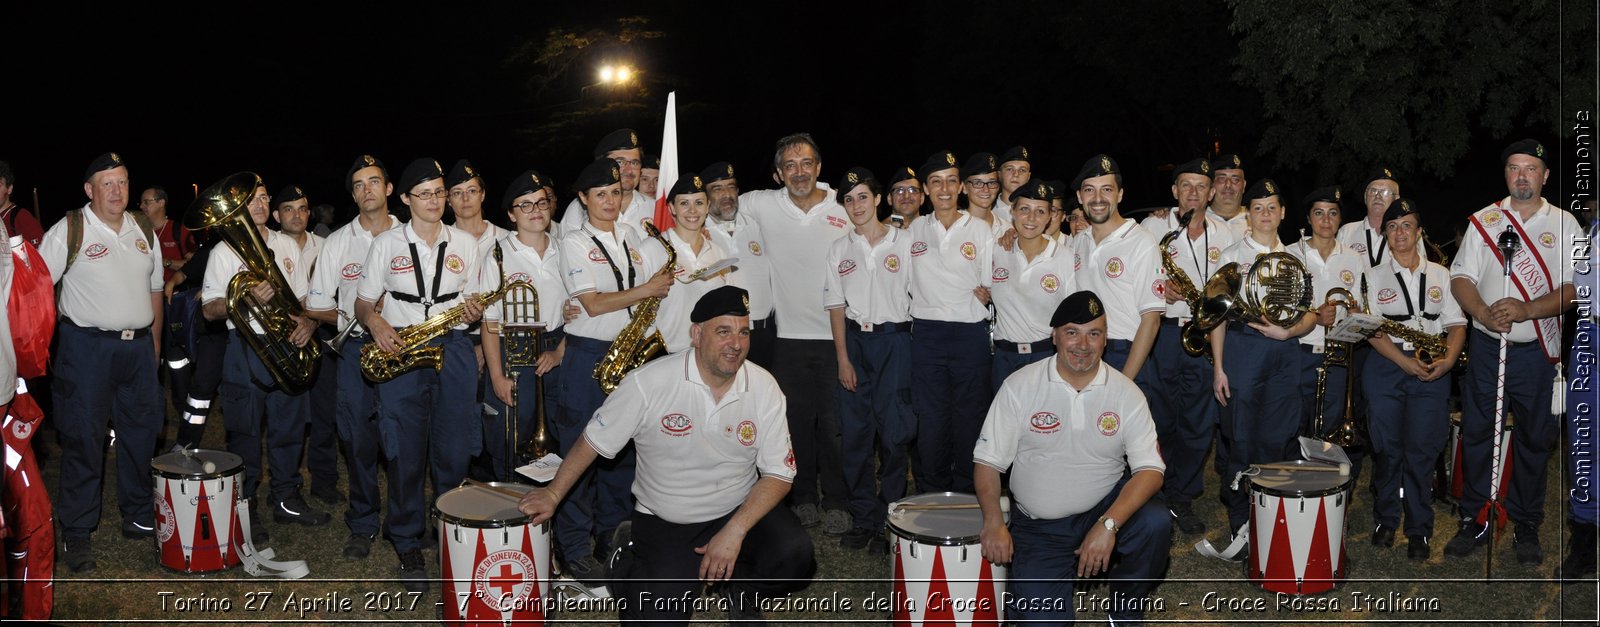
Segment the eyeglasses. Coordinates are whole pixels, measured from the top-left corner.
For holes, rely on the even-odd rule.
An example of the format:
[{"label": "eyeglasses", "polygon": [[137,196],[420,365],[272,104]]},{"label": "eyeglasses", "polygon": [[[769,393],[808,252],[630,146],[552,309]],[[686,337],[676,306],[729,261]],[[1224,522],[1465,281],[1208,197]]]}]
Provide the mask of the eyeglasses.
[{"label": "eyeglasses", "polygon": [[455,189],[451,190],[450,195],[451,197],[455,197],[467,195],[475,195],[483,192],[480,188],[474,186],[470,186],[462,189]]},{"label": "eyeglasses", "polygon": [[902,187],[893,189],[890,193],[895,196],[902,196],[919,195],[923,192],[919,188],[913,187]]},{"label": "eyeglasses", "polygon": [[1374,189],[1370,189],[1366,191],[1366,196],[1370,198],[1386,198],[1394,196],[1394,192],[1392,190],[1385,188],[1378,188]]},{"label": "eyeglasses", "polygon": [[513,205],[512,208],[518,212],[523,213],[531,213],[536,209],[541,211],[546,210],[551,206],[551,202],[547,199],[541,199],[537,201],[524,201]]},{"label": "eyeglasses", "polygon": [[996,180],[983,181],[977,180],[970,180],[966,181],[966,184],[978,189],[983,189],[987,188],[989,189],[998,188],[1000,184],[997,178]]},{"label": "eyeglasses", "polygon": [[442,199],[447,197],[449,193],[448,191],[441,187],[436,189],[417,193],[408,193],[409,196],[422,200],[429,200],[437,198]]},{"label": "eyeglasses", "polygon": [[613,160],[620,166],[625,167],[640,167],[643,162],[639,159],[624,159],[618,158]]}]

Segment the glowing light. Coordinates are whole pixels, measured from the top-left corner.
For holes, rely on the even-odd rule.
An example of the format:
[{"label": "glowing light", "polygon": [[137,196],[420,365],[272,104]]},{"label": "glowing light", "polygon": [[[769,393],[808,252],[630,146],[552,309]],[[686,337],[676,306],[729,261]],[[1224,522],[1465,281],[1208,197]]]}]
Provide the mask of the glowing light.
[{"label": "glowing light", "polygon": [[615,71],[611,66],[607,65],[600,68],[599,75],[600,82],[605,83],[610,83],[615,75]]},{"label": "glowing light", "polygon": [[633,73],[632,69],[627,66],[621,66],[616,70],[616,74],[615,76],[616,82],[620,84],[629,82],[631,80]]}]

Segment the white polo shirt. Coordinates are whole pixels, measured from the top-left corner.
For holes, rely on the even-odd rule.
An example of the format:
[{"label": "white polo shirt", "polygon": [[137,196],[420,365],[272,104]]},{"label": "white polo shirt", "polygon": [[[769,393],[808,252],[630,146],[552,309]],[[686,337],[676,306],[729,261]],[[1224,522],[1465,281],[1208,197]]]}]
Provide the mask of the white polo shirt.
[{"label": "white polo shirt", "polygon": [[[1367,267],[1360,255],[1336,240],[1333,250],[1325,260],[1307,238],[1285,248],[1305,265],[1312,278],[1313,307],[1319,306],[1326,301],[1328,291],[1335,288],[1345,288],[1356,298],[1356,304],[1360,307],[1360,277]],[[1325,328],[1319,324],[1314,326],[1313,330],[1300,338],[1300,343],[1317,347],[1325,346]]]},{"label": "white polo shirt", "polygon": [[883,238],[874,246],[869,244],[868,239],[852,231],[832,244],[820,270],[824,277],[823,306],[827,309],[844,308],[846,317],[862,325],[909,322],[911,304],[910,289],[912,266],[910,262],[911,237],[909,233],[890,226]]},{"label": "white polo shirt", "polygon": [[1094,291],[1107,307],[1108,339],[1133,341],[1143,314],[1150,311],[1164,312],[1166,308],[1159,258],[1155,240],[1133,220],[1125,220],[1121,226],[1098,243],[1094,241],[1092,229],[1087,229],[1072,237],[1077,289]]},{"label": "white polo shirt", "polygon": [[[248,269],[230,243],[224,242],[211,248],[201,288],[201,303],[228,298],[229,285],[237,274]],[[293,288],[296,280],[290,276],[295,274],[291,268],[295,263],[299,251],[292,239],[268,229],[267,246],[281,273]],[[228,330],[236,328],[231,318],[225,318]],[[257,325],[252,324],[258,334],[264,331]]]},{"label": "white polo shirt", "polygon": [[628,374],[588,421],[583,437],[600,455],[613,459],[631,439],[636,447],[638,467],[632,489],[637,509],[676,524],[691,524],[715,519],[736,510],[745,500],[760,475],[792,482],[796,472],[786,417],[785,398],[772,376],[754,363],[744,362],[721,401],[715,401],[696,364],[694,349],[649,362]]},{"label": "white polo shirt", "polygon": [[1465,324],[1466,319],[1451,291],[1449,271],[1439,264],[1423,259],[1417,270],[1407,270],[1390,256],[1390,260],[1377,267],[1365,270],[1368,286],[1367,303],[1374,314],[1388,316],[1410,316],[1410,319],[1396,322],[1410,328],[1432,335],[1438,335],[1447,329]]},{"label": "white polo shirt", "polygon": [[785,188],[751,191],[740,195],[741,214],[746,212],[767,236],[767,254],[772,272],[775,309],[779,324],[778,336],[786,339],[831,340],[831,326],[822,302],[823,274],[817,271],[818,260],[825,258],[833,242],[851,231],[851,224],[843,207],[837,203],[830,187],[820,182],[815,185],[825,193],[823,201],[804,213],[793,202]]},{"label": "white polo shirt", "polygon": [[1259,255],[1271,252],[1287,252],[1287,248],[1280,241],[1273,247],[1269,248],[1248,237],[1236,241],[1232,246],[1223,251],[1223,263],[1238,263],[1241,277],[1246,272]]},{"label": "white polo shirt", "polygon": [[[471,293],[478,275],[477,240],[465,232],[443,224],[435,242],[431,245],[415,233],[413,223],[405,225],[374,237],[357,290],[360,299],[375,303],[388,292],[391,296],[384,300],[381,316],[396,329],[420,323],[449,309]],[[433,300],[431,308],[394,297],[397,293]],[[428,293],[419,295],[417,277],[420,273],[423,289]],[[467,324],[459,324],[454,329],[465,331]],[[453,297],[442,300],[436,297],[454,293]],[[417,252],[413,255],[411,248],[413,243]],[[435,289],[436,276],[440,278]]]},{"label": "white polo shirt", "polygon": [[[1542,207],[1525,223],[1510,207],[1512,200],[1508,197],[1474,213],[1493,238],[1498,238],[1509,223],[1518,226],[1523,248],[1536,253],[1538,263],[1512,269],[1521,275],[1549,272],[1549,283],[1554,290],[1571,283],[1575,263],[1570,252],[1573,238],[1581,238],[1585,234],[1575,217],[1545,201]],[[1496,253],[1469,222],[1451,267],[1451,278],[1460,277],[1472,281],[1485,304],[1493,304],[1507,293],[1520,300],[1520,292],[1513,284],[1506,293],[1504,271]],[[1525,342],[1538,340],[1534,321],[1513,323],[1507,338],[1513,342]],[[1474,327],[1490,335],[1496,335],[1474,319]],[[1525,277],[1522,284],[1530,284]]]},{"label": "white polo shirt", "polygon": [[[558,238],[551,237],[542,256],[533,247],[525,245],[513,235],[500,240],[503,264],[496,262],[493,255],[493,243],[479,262],[479,272],[475,292],[484,293],[500,288],[502,276],[507,283],[523,280],[531,282],[538,297],[538,320],[545,323],[546,329],[552,331],[561,328],[564,322],[563,307],[567,297],[564,280],[562,245]],[[505,319],[503,298],[485,308],[483,320],[498,322]]]},{"label": "white polo shirt", "polygon": [[962,212],[947,230],[934,214],[915,222],[909,230],[911,263],[914,269],[911,279],[911,313],[913,318],[953,322],[979,322],[988,319],[987,308],[972,291],[976,288],[992,286],[991,275],[995,239],[990,225]]},{"label": "white polo shirt", "polygon": [[766,251],[764,237],[759,225],[749,218],[744,211],[739,211],[733,221],[724,223],[711,218],[707,222],[707,228],[718,241],[719,246],[731,256],[738,258],[735,270],[726,276],[729,283],[749,291],[751,321],[765,320],[773,314],[774,304],[771,266]]},{"label": "white polo shirt", "polygon": [[[634,190],[628,193],[628,204],[623,207],[618,217],[617,224],[627,224],[638,232],[641,236],[644,232],[643,223],[647,220],[653,221],[656,201]],[[575,196],[569,203],[561,217],[560,224],[563,228],[560,233],[580,228],[587,220],[587,211]]]},{"label": "white polo shirt", "polygon": [[[713,278],[685,283],[676,281],[668,294],[660,303],[656,320],[656,327],[661,333],[668,353],[677,353],[690,348],[689,328],[691,324],[690,315],[694,306],[705,293],[729,283],[723,274]],[[727,257],[725,250],[710,236],[704,236],[701,251],[697,256],[690,246],[673,230],[669,229],[664,235],[677,251],[675,278],[686,278],[699,269],[707,267]]]},{"label": "white polo shirt", "polygon": [[[1185,233],[1174,239],[1163,252],[1184,272],[1197,290],[1203,290],[1206,282],[1222,265],[1222,252],[1234,243],[1235,239],[1233,232],[1222,218],[1206,210],[1204,214],[1205,228],[1200,237],[1190,239]],[[1178,208],[1170,208],[1164,218],[1152,216],[1146,218],[1139,224],[1158,242],[1173,230],[1179,228]],[[1166,305],[1164,317],[1185,320],[1193,315],[1186,301],[1180,300]],[[1164,267],[1160,276],[1167,278]]]},{"label": "white polo shirt", "polygon": [[86,204],[79,210],[83,220],[82,241],[73,265],[62,277],[67,255],[67,218],[58,221],[46,233],[39,250],[57,287],[59,313],[79,326],[114,331],[143,329],[152,325],[154,318],[150,293],[162,291],[164,287],[159,238],[151,235],[157,241],[147,241],[136,220],[124,211],[120,230],[112,231]]},{"label": "white polo shirt", "polygon": [[1387,242],[1382,231],[1371,226],[1367,218],[1363,217],[1360,221],[1345,224],[1340,227],[1335,238],[1358,255],[1362,261],[1363,269],[1380,265],[1389,262],[1390,256],[1387,251]]},{"label": "white polo shirt", "polygon": [[[374,236],[361,226],[358,217],[333,232],[323,243],[320,260],[313,268],[310,287],[307,297],[307,310],[324,311],[337,309],[343,313],[340,329],[354,319],[354,305],[357,298],[357,286],[362,276]],[[401,222],[394,215],[387,215],[388,225],[385,230],[391,230],[400,226]],[[358,326],[356,330],[365,333],[365,326]]]},{"label": "white polo shirt", "polygon": [[1090,510],[1113,489],[1127,468],[1134,472],[1150,469],[1165,473],[1165,464],[1157,449],[1155,429],[1143,394],[1131,380],[1103,362],[1093,382],[1080,392],[1066,382],[1057,369],[1057,359],[1051,358],[1024,366],[1005,380],[992,403],[976,443],[973,460],[1004,472],[1010,468],[1010,487],[1014,504],[1031,517],[1042,519],[1058,519]]},{"label": "white polo shirt", "polygon": [[1011,211],[1012,205],[1006,199],[1007,194],[1002,191],[994,206],[991,211],[995,215],[1009,223],[1013,222],[1011,215]]},{"label": "white polo shirt", "polygon": [[486,221],[486,227],[482,236],[477,236],[478,246],[477,245],[476,259],[483,260],[492,248],[495,242],[513,234],[513,232],[502,228],[491,222]]},{"label": "white polo shirt", "polygon": [[1009,251],[994,249],[991,295],[997,312],[993,338],[1018,343],[1030,343],[1050,338],[1052,330],[1049,321],[1060,302],[1077,290],[1072,251],[1049,238],[1045,238],[1046,248],[1031,260],[1026,259],[1019,242]]},{"label": "white polo shirt", "polygon": [[286,277],[293,287],[298,298],[308,297],[312,271],[314,272],[315,263],[324,245],[324,238],[308,231],[305,234],[306,240],[303,246],[292,237],[279,231],[272,231],[289,243],[295,254],[286,261],[281,259],[278,264],[296,277]]},{"label": "white polo shirt", "polygon": [[[565,276],[564,282],[568,297],[573,298],[591,292],[619,292],[647,282],[659,268],[665,252],[653,238],[643,238],[631,227],[617,223],[614,231],[606,232],[586,222],[579,227],[566,230],[563,235],[561,246]],[[581,305],[577,317],[568,323],[567,333],[606,342],[611,342],[632,318],[631,307],[592,317]],[[653,249],[653,264],[645,255],[645,247]],[[634,279],[629,281],[630,271]]]}]

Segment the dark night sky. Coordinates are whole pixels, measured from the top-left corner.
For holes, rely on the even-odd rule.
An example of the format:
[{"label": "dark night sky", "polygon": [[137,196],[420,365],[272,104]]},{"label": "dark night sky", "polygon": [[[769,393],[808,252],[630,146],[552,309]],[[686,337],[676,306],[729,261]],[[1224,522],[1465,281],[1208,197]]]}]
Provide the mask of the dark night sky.
[{"label": "dark night sky", "polygon": [[[588,161],[594,140],[614,127],[632,126],[652,152],[658,145],[666,91],[678,92],[680,159],[688,169],[725,159],[736,163],[745,189],[768,187],[772,141],[791,131],[811,131],[824,149],[824,181],[859,163],[880,172],[898,165],[916,166],[932,151],[949,148],[962,155],[1025,143],[1037,157],[1035,176],[1068,179],[1088,156],[1103,151],[1119,159],[1129,182],[1124,208],[1170,203],[1165,165],[1202,154],[1213,139],[1250,159],[1257,134],[1253,97],[1229,82],[1233,44],[1224,20],[1196,35],[1192,56],[1140,59],[1148,69],[1137,76],[1117,76],[1062,43],[1063,33],[1028,5],[854,3],[845,11],[801,4],[731,3],[440,3],[420,11],[385,3],[221,6],[190,13],[167,3],[154,9],[24,1],[6,30],[33,33],[0,43],[10,87],[0,152],[18,174],[17,199],[26,206],[37,186],[48,225],[63,210],[82,205],[81,171],[96,154],[116,149],[130,162],[134,186],[166,184],[178,209],[191,201],[190,183],[205,186],[235,170],[257,170],[273,189],[292,181],[307,187],[314,201],[347,207],[341,177],[356,154],[374,152],[397,174],[411,158],[428,155],[448,164],[465,156],[487,174],[490,203],[497,202],[504,178],[531,166],[565,182]],[[582,58],[573,72],[536,98],[527,81],[542,68],[506,61],[518,46],[558,25],[577,31],[610,26],[624,15],[645,15],[668,36],[609,53],[632,58],[650,80],[648,108],[621,115],[599,115],[559,136],[527,133],[559,112],[606,102],[603,89],[573,105],[599,58]],[[1479,206],[1504,191],[1491,173],[1459,186],[1418,179],[1413,189],[1461,195]],[[1235,103],[1223,114],[1138,104],[1225,96]],[[1227,18],[1215,5],[1182,3],[1169,18],[1197,23]],[[1273,173],[1297,196],[1315,183],[1293,173]],[[1135,51],[1151,29],[1138,25],[1106,24],[1123,30]],[[1493,156],[1503,141],[1474,149]],[[1247,165],[1252,180],[1269,173]]]}]

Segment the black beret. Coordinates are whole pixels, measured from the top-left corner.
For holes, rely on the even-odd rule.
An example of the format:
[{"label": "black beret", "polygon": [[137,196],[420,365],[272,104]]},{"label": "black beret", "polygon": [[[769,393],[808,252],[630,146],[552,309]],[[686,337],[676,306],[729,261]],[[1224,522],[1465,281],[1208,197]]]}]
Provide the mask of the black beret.
[{"label": "black beret", "polygon": [[903,166],[895,169],[888,181],[887,185],[891,187],[900,182],[910,180],[915,181],[919,180],[917,174],[908,166]]},{"label": "black beret", "polygon": [[723,180],[731,180],[736,179],[734,168],[730,163],[723,161],[711,164],[700,172],[701,181],[708,185],[715,182]]},{"label": "black beret", "polygon": [[1059,198],[1065,199],[1071,196],[1065,182],[1057,179],[1043,181],[1050,189],[1052,196],[1052,200]]},{"label": "black beret", "polygon": [[367,167],[376,167],[382,172],[384,180],[388,180],[388,174],[386,169],[382,162],[374,156],[367,154],[363,154],[356,158],[349,169],[346,176],[345,185],[347,193],[353,191],[353,177],[358,171]]},{"label": "black beret", "polygon": [[484,183],[480,172],[466,159],[459,159],[453,166],[448,174],[445,178],[445,183],[446,188],[452,188],[473,178],[478,178],[481,186]]},{"label": "black beret", "polygon": [[1105,315],[1105,308],[1098,296],[1094,292],[1087,290],[1082,290],[1073,293],[1059,303],[1050,320],[1050,326],[1054,328],[1069,324],[1085,324]]},{"label": "black beret", "polygon": [[1014,161],[1019,161],[1031,164],[1028,150],[1024,146],[1018,146],[1014,146],[1004,152],[998,161],[1002,164]]},{"label": "black beret", "polygon": [[1366,178],[1363,183],[1362,188],[1363,192],[1372,182],[1380,180],[1388,180],[1398,182],[1397,178],[1389,167],[1381,166],[1374,169]]},{"label": "black beret", "polygon": [[1327,186],[1316,189],[1302,200],[1302,204],[1309,210],[1312,205],[1317,202],[1328,202],[1337,205],[1341,204],[1342,200],[1342,192],[1340,186]]},{"label": "black beret", "polygon": [[1117,163],[1107,155],[1101,154],[1088,159],[1073,180],[1073,189],[1079,189],[1087,179],[1108,175],[1114,175],[1118,184],[1121,185],[1121,174]]},{"label": "black beret", "polygon": [[1210,169],[1214,172],[1218,170],[1231,169],[1236,169],[1243,170],[1242,162],[1238,154],[1221,154],[1214,158],[1210,162]]},{"label": "black beret", "polygon": [[963,179],[969,178],[973,176],[997,172],[997,162],[994,154],[986,152],[980,152],[972,155],[967,159],[961,170],[960,175]]},{"label": "black beret", "polygon": [[1530,138],[1518,141],[1511,144],[1502,152],[1501,157],[1502,164],[1506,163],[1510,156],[1517,154],[1525,154],[1538,158],[1548,166],[1545,149],[1540,142]]},{"label": "black beret", "polygon": [[90,181],[94,174],[119,167],[126,167],[126,166],[119,154],[114,152],[109,152],[101,155],[94,159],[87,167],[84,176],[84,182]]},{"label": "black beret", "polygon": [[840,179],[835,187],[836,191],[836,200],[842,204],[844,198],[858,185],[864,184],[870,181],[876,181],[875,174],[863,167],[857,166],[849,169]]},{"label": "black beret", "polygon": [[606,156],[613,151],[622,150],[639,149],[640,146],[637,135],[632,129],[623,128],[612,132],[601,139],[594,148],[594,157],[598,159]]},{"label": "black beret", "polygon": [[602,156],[584,168],[574,183],[574,188],[579,191],[585,191],[592,188],[609,186],[620,182],[620,170],[615,161]]},{"label": "black beret", "polygon": [[1397,197],[1391,202],[1382,219],[1382,226],[1386,226],[1391,221],[1402,218],[1408,215],[1413,215],[1417,213],[1417,209],[1409,199]]},{"label": "black beret", "polygon": [[1018,199],[1024,198],[1048,202],[1054,198],[1055,192],[1048,183],[1041,181],[1032,181],[1019,187],[1010,195],[1008,201],[1014,205]]},{"label": "black beret", "polygon": [[290,202],[306,198],[304,191],[298,185],[290,184],[280,189],[277,195],[271,201],[274,207]]},{"label": "black beret", "polygon": [[701,323],[723,315],[743,316],[748,317],[750,313],[748,293],[745,289],[729,285],[725,285],[704,294],[696,303],[691,312],[690,319],[692,323]]},{"label": "black beret", "polygon": [[1175,184],[1181,174],[1198,174],[1210,178],[1212,170],[1210,162],[1203,158],[1198,158],[1179,165],[1174,168],[1172,179]]},{"label": "black beret", "polygon": [[705,193],[704,185],[700,176],[694,174],[690,174],[679,178],[671,188],[666,198],[669,203],[673,202],[678,195],[683,194]]},{"label": "black beret", "polygon": [[642,158],[642,169],[650,169],[659,170],[661,160],[659,155],[647,154]]},{"label": "black beret", "polygon": [[528,170],[512,179],[506,190],[502,200],[503,209],[509,210],[518,197],[540,191],[549,184],[536,170]]},{"label": "black beret", "polygon": [[440,165],[436,160],[429,158],[419,158],[410,163],[405,169],[397,184],[402,193],[409,193],[411,189],[420,184],[429,181],[443,178],[444,174]]},{"label": "black beret", "polygon": [[923,165],[918,169],[918,178],[924,180],[934,172],[958,167],[958,160],[952,152],[947,150],[935,153],[929,156]]},{"label": "black beret", "polygon": [[1264,178],[1251,185],[1242,197],[1241,202],[1248,205],[1251,201],[1276,195],[1280,197],[1280,206],[1282,203],[1282,192],[1281,187],[1269,178]]}]

